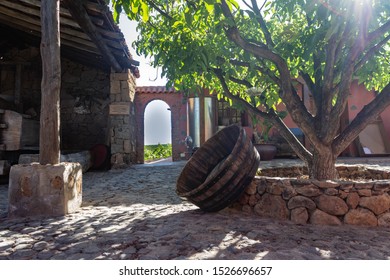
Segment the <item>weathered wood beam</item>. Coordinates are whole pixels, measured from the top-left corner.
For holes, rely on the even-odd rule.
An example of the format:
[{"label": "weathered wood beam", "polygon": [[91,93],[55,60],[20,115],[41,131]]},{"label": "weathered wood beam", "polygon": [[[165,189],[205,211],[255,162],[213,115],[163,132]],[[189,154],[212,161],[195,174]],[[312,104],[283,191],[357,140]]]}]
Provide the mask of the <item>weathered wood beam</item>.
[{"label": "weathered wood beam", "polygon": [[78,22],[83,29],[89,36],[93,42],[97,45],[102,54],[114,69],[115,71],[119,72],[123,71],[121,66],[116,59],[109,48],[94,24],[93,24],[84,7],[83,4],[84,1],[80,1],[64,0],[64,2],[75,20]]},{"label": "weathered wood beam", "polygon": [[[25,32],[28,30],[29,34],[39,37],[41,36],[41,29],[39,21],[28,17],[23,17],[22,19],[18,19],[8,16],[2,15],[0,12],[0,22],[4,23],[12,28],[20,30]],[[60,29],[62,30],[61,36],[62,44],[71,47],[85,51],[90,52],[101,55],[100,51],[87,35],[85,35],[86,39],[79,38],[76,36],[72,36],[72,34],[68,34],[67,30]],[[1,6],[0,11],[1,13]]]},{"label": "weathered wood beam", "polygon": [[85,2],[85,8],[88,10],[93,11],[97,13],[104,14],[108,12],[110,11],[106,5],[102,5],[95,3],[89,2]]},{"label": "weathered wood beam", "polygon": [[100,27],[98,27],[97,30],[104,36],[108,38],[117,39],[115,40],[120,40],[124,38],[123,34],[121,33],[107,30]]},{"label": "weathered wood beam", "polygon": [[[0,9],[2,6],[1,12],[6,15],[13,16],[17,18],[31,17],[34,16],[39,18],[40,17],[40,13],[39,9],[26,8],[26,6],[14,3],[0,1]],[[79,24],[72,19],[70,18],[65,18],[65,17],[61,19],[61,24],[65,24],[76,28],[80,28]],[[26,16],[22,16],[21,13],[24,15]]]},{"label": "weathered wood beam", "polygon": [[[38,8],[34,8],[30,7],[20,4],[14,2],[4,1],[0,1],[0,5],[11,9],[16,10],[25,14],[28,14],[40,17],[40,9]],[[21,16],[20,13],[19,16]]]},{"label": "weathered wood beam", "polygon": [[[39,7],[40,10],[41,5],[41,1],[39,0],[19,0],[19,2],[31,5],[32,6]],[[66,16],[70,18],[71,18],[71,15],[68,10],[62,7],[60,7],[60,16]]]},{"label": "weathered wood beam", "polygon": [[42,34],[41,45],[42,67],[42,77],[41,88],[42,92],[40,124],[40,152],[39,161],[41,165],[52,164],[56,164],[60,163],[60,98],[61,76],[60,40],[60,33],[59,0],[41,0],[41,20]]}]

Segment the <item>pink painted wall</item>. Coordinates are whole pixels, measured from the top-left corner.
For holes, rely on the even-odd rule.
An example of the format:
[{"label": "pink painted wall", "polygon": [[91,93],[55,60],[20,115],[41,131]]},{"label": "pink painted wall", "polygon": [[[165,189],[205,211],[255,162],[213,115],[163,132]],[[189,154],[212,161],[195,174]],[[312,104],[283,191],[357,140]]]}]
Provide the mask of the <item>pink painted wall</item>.
[{"label": "pink painted wall", "polygon": [[[359,85],[357,81],[354,81],[351,87],[351,94],[348,100],[348,111],[349,121],[353,120],[356,116],[361,110],[361,109],[375,98],[375,94],[374,91],[370,91],[366,89],[364,85]],[[387,139],[390,140],[390,106],[380,115],[387,135]]]}]

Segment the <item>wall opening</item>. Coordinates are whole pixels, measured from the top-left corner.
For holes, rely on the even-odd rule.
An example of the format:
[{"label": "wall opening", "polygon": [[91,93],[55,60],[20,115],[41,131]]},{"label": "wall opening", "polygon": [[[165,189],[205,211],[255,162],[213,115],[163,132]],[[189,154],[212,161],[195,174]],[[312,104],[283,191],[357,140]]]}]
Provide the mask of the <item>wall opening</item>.
[{"label": "wall opening", "polygon": [[163,160],[167,161],[172,161],[172,133],[171,114],[171,110],[167,103],[163,101],[159,100],[152,101],[146,106],[144,114],[144,157],[145,163],[150,162],[154,162]]}]

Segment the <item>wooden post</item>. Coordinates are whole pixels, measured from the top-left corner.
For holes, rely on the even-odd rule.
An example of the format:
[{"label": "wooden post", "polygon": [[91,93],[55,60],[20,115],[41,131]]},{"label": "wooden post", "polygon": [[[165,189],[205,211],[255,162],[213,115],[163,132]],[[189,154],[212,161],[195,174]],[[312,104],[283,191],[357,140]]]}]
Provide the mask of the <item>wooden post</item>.
[{"label": "wooden post", "polygon": [[58,164],[60,161],[60,135],[59,131],[60,125],[60,98],[61,76],[60,40],[59,2],[59,0],[41,0],[41,29],[42,37],[40,46],[42,61],[42,77],[41,88],[42,94],[41,105],[40,128],[40,155],[39,160],[41,165],[50,164]]}]

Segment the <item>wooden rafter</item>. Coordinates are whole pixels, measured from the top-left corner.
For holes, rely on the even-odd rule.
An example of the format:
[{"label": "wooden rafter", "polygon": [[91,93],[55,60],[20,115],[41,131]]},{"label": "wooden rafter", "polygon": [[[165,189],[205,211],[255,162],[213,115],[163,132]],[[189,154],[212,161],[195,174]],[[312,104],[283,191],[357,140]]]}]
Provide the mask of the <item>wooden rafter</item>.
[{"label": "wooden rafter", "polygon": [[64,2],[72,15],[74,19],[76,19],[85,32],[89,35],[91,39],[97,46],[104,56],[110,63],[115,70],[116,71],[121,72],[122,68],[121,66],[111,52],[108,46],[98,31],[96,27],[91,20],[86,11],[81,0],[80,1],[64,0]]},{"label": "wooden rafter", "polygon": [[[76,1],[64,0],[60,0],[61,5],[59,13],[60,17],[61,45],[66,49],[66,53],[74,53],[76,58],[80,58],[84,55],[87,59],[82,59],[83,63],[89,59],[95,59],[98,55],[105,60],[104,69],[107,69],[107,63],[116,71],[120,71],[125,68],[132,69],[140,63],[133,60],[130,54],[123,35],[113,21],[112,15],[104,1],[100,0],[80,0]],[[34,36],[40,38],[41,34],[40,11],[42,0],[0,0],[0,24],[10,28],[19,30],[25,33],[25,37]],[[70,8],[74,10],[72,14]]]}]

